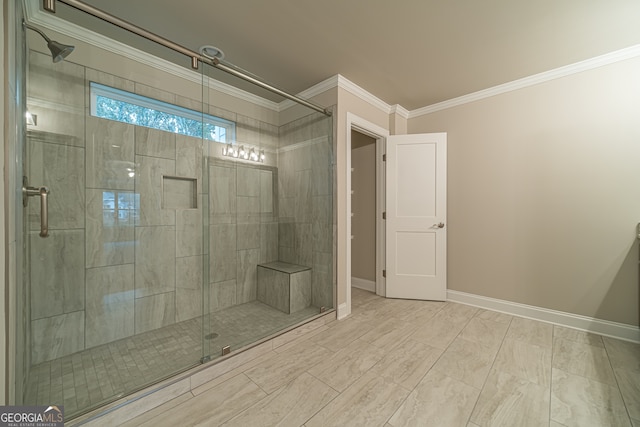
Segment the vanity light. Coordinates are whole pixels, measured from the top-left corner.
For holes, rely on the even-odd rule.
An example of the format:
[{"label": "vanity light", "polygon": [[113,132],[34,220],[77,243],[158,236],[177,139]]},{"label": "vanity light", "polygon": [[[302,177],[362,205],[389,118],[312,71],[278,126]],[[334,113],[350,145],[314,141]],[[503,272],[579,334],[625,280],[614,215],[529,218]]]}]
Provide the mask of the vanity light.
[{"label": "vanity light", "polygon": [[257,162],[264,162],[265,158],[266,158],[264,150],[259,150],[254,147],[246,147],[243,144],[236,148],[231,143],[223,145],[222,152],[223,156],[238,158],[246,160],[251,160]]}]

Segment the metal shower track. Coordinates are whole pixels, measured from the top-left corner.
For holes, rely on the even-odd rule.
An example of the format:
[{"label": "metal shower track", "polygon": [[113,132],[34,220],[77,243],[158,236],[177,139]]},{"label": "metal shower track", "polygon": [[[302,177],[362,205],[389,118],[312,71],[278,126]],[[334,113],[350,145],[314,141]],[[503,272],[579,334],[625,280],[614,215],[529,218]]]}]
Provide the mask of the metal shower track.
[{"label": "metal shower track", "polygon": [[283,97],[305,106],[328,116],[332,115],[331,111],[323,107],[280,89],[255,77],[246,74],[221,62],[216,58],[209,58],[201,54],[144,29],[124,20],[78,0],[42,0],[44,9],[55,14],[55,5],[56,1],[60,2],[131,32],[191,58],[193,69],[197,69],[199,62],[206,63],[214,67]]}]

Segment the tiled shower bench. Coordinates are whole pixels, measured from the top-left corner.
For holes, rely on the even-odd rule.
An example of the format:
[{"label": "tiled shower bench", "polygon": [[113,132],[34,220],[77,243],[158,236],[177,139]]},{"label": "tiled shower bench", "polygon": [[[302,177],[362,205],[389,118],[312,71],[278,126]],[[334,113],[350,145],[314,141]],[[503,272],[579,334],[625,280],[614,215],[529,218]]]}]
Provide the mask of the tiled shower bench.
[{"label": "tiled shower bench", "polygon": [[262,302],[283,312],[290,314],[310,306],[311,304],[311,267],[294,264],[278,261],[262,264],[258,264],[257,279],[257,299]]}]

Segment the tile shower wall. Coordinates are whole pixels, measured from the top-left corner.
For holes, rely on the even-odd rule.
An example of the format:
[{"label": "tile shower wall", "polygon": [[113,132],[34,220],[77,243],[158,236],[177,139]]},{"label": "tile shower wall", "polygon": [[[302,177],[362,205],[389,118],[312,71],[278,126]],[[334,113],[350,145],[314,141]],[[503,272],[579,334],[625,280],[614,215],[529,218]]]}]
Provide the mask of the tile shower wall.
[{"label": "tile shower wall", "polygon": [[320,113],[316,113],[281,126],[279,132],[278,164],[279,180],[279,203],[280,209],[278,243],[278,256],[280,261],[312,267],[312,306],[329,308],[333,306],[332,257],[333,246],[332,175],[332,165],[329,160],[332,156],[332,130],[329,119]]},{"label": "tile shower wall", "polygon": [[[46,54],[29,52],[28,108],[37,118],[37,126],[28,128],[28,163],[26,171],[32,185],[46,185],[50,187],[49,210],[51,236],[45,240],[38,236],[40,216],[38,203],[33,198],[29,208],[31,292],[32,363],[36,364],[109,342],[202,315],[203,257],[211,255],[211,311],[254,300],[256,296],[256,264],[277,259],[277,170],[273,167],[245,165],[212,158],[207,176],[203,176],[203,142],[199,139],[97,118],[90,115],[88,83],[92,81],[195,109],[202,109],[202,103],[66,61],[54,65]],[[210,105],[208,113],[237,122],[237,140],[253,146],[277,148],[278,128]],[[174,208],[182,199],[163,183],[163,176],[192,178],[197,189],[197,208]],[[203,247],[203,202],[217,207],[210,210],[210,249]],[[208,184],[211,188],[210,196],[205,195]]]}]

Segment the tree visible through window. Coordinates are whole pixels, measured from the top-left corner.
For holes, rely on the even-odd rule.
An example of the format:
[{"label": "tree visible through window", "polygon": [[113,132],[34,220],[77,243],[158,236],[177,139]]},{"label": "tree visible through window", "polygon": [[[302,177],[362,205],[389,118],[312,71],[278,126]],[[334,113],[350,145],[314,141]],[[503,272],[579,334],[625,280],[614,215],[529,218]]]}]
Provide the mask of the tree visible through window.
[{"label": "tree visible through window", "polygon": [[91,112],[93,116],[185,135],[224,143],[231,142],[235,139],[235,123],[224,119],[150,98],[91,82]]}]

